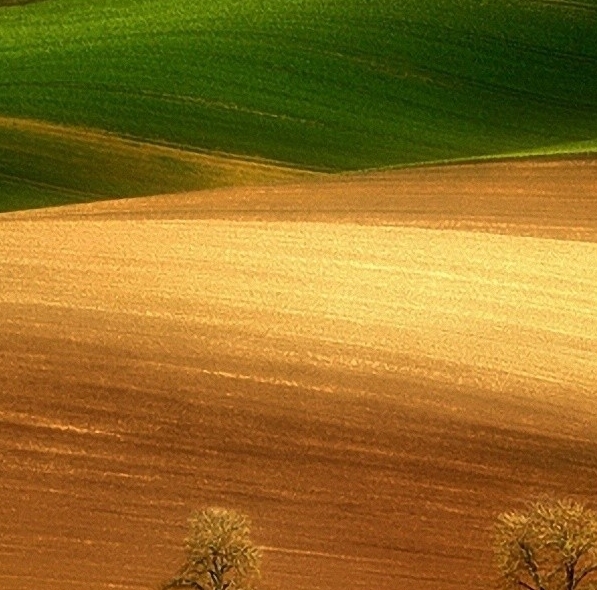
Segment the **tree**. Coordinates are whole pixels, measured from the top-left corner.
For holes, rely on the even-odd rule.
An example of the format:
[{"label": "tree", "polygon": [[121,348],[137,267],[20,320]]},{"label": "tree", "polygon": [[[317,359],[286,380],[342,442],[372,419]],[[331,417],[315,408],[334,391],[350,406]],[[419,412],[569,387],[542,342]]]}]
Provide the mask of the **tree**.
[{"label": "tree", "polygon": [[503,513],[498,518],[495,539],[495,549],[498,565],[506,590],[576,590],[579,585],[588,590],[597,589],[597,513],[581,503],[569,499],[559,500],[545,498],[528,505],[525,511]]},{"label": "tree", "polygon": [[195,590],[246,590],[251,587],[251,582],[259,573],[260,551],[252,543],[249,538],[250,521],[247,517],[234,511],[218,508],[210,508],[194,513],[189,519],[189,535],[185,541],[186,561],[174,577],[162,586],[163,590],[179,588],[191,588]]}]

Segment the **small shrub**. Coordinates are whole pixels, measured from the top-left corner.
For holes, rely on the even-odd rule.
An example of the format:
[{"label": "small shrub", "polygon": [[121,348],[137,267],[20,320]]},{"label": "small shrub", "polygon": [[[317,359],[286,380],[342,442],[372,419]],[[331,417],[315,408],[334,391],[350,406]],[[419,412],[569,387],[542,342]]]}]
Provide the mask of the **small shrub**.
[{"label": "small shrub", "polygon": [[528,505],[526,510],[502,513],[498,518],[495,539],[495,552],[503,584],[506,590],[575,590],[581,585],[588,590],[597,587],[597,513],[581,503],[569,499],[557,500],[545,498]]},{"label": "small shrub", "polygon": [[189,535],[185,541],[185,548],[187,559],[176,575],[162,586],[162,590],[178,588],[192,588],[196,590],[248,590],[253,580],[259,573],[260,552],[249,539],[250,522],[247,517],[231,510],[216,508],[209,508],[191,515]]}]

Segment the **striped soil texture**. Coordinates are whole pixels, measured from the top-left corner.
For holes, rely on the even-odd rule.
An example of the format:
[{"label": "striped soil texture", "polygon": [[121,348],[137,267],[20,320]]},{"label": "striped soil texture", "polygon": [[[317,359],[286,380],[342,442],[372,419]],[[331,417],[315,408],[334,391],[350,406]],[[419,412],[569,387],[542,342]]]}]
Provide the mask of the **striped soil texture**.
[{"label": "striped soil texture", "polygon": [[213,505],[233,508],[251,515],[254,539],[263,549],[262,590],[392,589],[407,586],[423,590],[479,590],[495,583],[490,531],[497,514],[545,491],[597,502],[597,201],[597,165],[594,160],[504,162],[392,171],[257,189],[240,188],[64,207],[0,215],[0,587],[27,590],[154,588],[180,564],[187,517],[193,509]]}]

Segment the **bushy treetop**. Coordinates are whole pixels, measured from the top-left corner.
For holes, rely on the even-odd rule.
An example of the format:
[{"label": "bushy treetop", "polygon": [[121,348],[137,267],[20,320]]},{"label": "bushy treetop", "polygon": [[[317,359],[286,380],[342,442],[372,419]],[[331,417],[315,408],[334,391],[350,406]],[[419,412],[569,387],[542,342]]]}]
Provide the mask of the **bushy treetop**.
[{"label": "bushy treetop", "polygon": [[597,589],[597,579],[593,576],[597,571],[597,512],[576,501],[569,499],[558,500],[544,498],[528,505],[526,510],[507,512],[500,515],[496,526],[495,551],[498,565],[506,587],[530,590],[574,590],[582,583],[587,590]]},{"label": "bushy treetop", "polygon": [[209,508],[192,515],[189,520],[189,534],[185,541],[186,561],[175,577],[164,585],[162,589],[175,588],[192,588],[196,590],[246,590],[251,587],[252,579],[258,575],[260,552],[249,539],[250,522],[248,518],[232,510],[217,508]]}]

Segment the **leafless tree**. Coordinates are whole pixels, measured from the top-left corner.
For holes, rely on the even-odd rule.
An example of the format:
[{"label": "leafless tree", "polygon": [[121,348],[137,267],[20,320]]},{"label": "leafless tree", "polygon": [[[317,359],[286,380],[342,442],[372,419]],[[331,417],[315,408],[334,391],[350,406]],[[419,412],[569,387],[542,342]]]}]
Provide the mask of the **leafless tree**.
[{"label": "leafless tree", "polygon": [[249,590],[252,582],[259,574],[260,550],[249,540],[249,531],[250,523],[247,517],[234,511],[218,508],[210,508],[193,514],[189,520],[190,527],[189,535],[185,541],[186,561],[174,577],[161,586],[163,590],[189,588],[195,590]]},{"label": "leafless tree", "polygon": [[580,586],[586,590],[597,590],[597,513],[581,503],[568,499],[559,500],[544,498],[528,505],[526,510],[503,513],[498,518],[495,539],[495,552],[502,580],[506,590],[575,590]]}]

